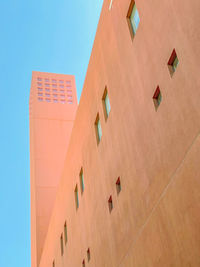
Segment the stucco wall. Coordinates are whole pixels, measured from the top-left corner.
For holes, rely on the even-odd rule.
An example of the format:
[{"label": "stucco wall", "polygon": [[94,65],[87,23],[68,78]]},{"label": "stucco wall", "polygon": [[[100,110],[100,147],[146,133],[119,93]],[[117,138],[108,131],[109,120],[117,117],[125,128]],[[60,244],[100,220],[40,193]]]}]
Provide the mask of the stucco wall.
[{"label": "stucco wall", "polygon": [[[199,143],[200,119],[200,80],[198,72],[199,67],[200,23],[200,2],[196,0],[186,1],[160,0],[136,2],[140,17],[139,29],[132,41],[126,17],[131,0],[114,0],[109,12],[109,1],[105,0],[103,7],[83,90],[74,125],[62,176],[41,259],[40,267],[52,266],[54,258],[56,267],[66,266],[75,267],[81,266],[82,260],[86,259],[86,266],[106,267],[129,266],[153,267],[158,266],[187,266],[198,267],[200,263],[200,228],[199,203],[200,175],[198,158],[200,153]],[[79,197],[80,207],[75,209],[74,189],[77,183],[80,193],[79,173],[83,166],[85,185],[85,191]],[[174,76],[170,76],[167,63],[174,48],[175,48],[180,62]],[[102,100],[105,87],[107,85],[111,108],[107,122],[104,118]],[[99,111],[103,135],[99,145],[97,145],[94,126],[95,118]],[[68,228],[68,241],[61,257],[60,246],[60,237],[66,220]],[[162,94],[162,102],[156,112],[152,98],[158,84]],[[117,196],[115,182],[120,175],[122,190]],[[112,195],[114,208],[110,214],[108,207],[108,197]],[[87,262],[86,252],[89,246],[91,253],[91,261]]]}]

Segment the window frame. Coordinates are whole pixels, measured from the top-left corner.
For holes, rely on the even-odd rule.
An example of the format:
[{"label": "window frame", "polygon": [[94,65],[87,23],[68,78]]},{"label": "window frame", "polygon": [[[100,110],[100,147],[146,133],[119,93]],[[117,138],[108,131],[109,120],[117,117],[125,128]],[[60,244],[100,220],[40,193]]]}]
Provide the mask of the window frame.
[{"label": "window frame", "polygon": [[110,214],[113,209],[113,203],[112,196],[111,194],[108,200],[108,205]]},{"label": "window frame", "polygon": [[82,166],[79,174],[80,183],[81,193],[82,195],[85,189],[84,178],[83,170]]},{"label": "window frame", "polygon": [[74,192],[75,194],[75,201],[76,209],[80,208],[79,207],[79,203],[78,190],[78,185],[76,184]]},{"label": "window frame", "polygon": [[[106,122],[108,118],[111,111],[110,99],[108,95],[107,85],[104,90],[103,97],[102,96],[103,107],[104,115]],[[107,107],[107,103],[106,98],[108,99],[108,104],[109,104]],[[109,107],[109,111],[108,109]]]},{"label": "window frame", "polygon": [[[132,40],[133,40],[137,32],[140,22],[140,18],[138,10],[136,5],[135,0],[131,0],[131,1],[128,11],[127,15],[127,19],[128,25]],[[135,31],[131,21],[132,11],[133,13],[134,5],[136,9],[136,11],[138,14],[139,18],[139,22],[136,30]]]},{"label": "window frame", "polygon": [[173,50],[170,57],[167,66],[168,64],[168,68],[171,76],[172,77],[176,71],[179,64],[179,59],[178,57],[175,49],[173,49]]},{"label": "window frame", "polygon": [[87,258],[88,262],[89,262],[91,258],[90,249],[91,248],[88,248],[87,253]]},{"label": "window frame", "polygon": [[64,253],[64,249],[63,238],[63,232],[60,237],[60,241],[61,251],[61,255],[62,257]]},{"label": "window frame", "polygon": [[[95,130],[96,134],[97,144],[99,144],[102,138],[102,129],[100,119],[99,114],[98,112],[96,117],[95,124]],[[99,129],[99,125],[100,127],[100,132]]]},{"label": "window frame", "polygon": [[67,231],[67,224],[65,220],[64,229],[64,236],[65,246],[67,243],[68,238]]},{"label": "window frame", "polygon": [[158,85],[155,91],[153,96],[153,100],[155,108],[156,112],[157,110],[160,105],[162,101],[162,96],[161,91],[159,85]]}]

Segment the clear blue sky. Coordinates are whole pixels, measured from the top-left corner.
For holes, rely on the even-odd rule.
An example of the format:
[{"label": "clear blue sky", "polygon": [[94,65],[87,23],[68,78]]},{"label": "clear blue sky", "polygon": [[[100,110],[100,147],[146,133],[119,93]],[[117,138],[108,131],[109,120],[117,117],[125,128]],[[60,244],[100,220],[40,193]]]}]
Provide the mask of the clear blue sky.
[{"label": "clear blue sky", "polygon": [[29,159],[29,107],[28,107],[31,78],[31,74],[33,70],[68,74],[75,74],[79,99],[80,96],[94,39],[103,0],[17,0],[0,0],[0,8],[1,12],[0,21],[0,34],[1,38],[0,45],[0,89],[1,93],[0,112],[1,116],[0,145],[0,176],[1,180],[0,197],[0,267],[30,267],[30,192],[29,188],[30,184]]}]

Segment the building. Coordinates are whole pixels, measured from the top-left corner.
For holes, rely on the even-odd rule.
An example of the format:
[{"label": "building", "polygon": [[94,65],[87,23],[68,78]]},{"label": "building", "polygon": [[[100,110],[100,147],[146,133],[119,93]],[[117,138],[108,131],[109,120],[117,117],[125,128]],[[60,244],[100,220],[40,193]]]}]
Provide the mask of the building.
[{"label": "building", "polygon": [[30,97],[30,143],[31,175],[31,258],[32,266],[38,266],[48,227],[50,218],[55,200],[57,188],[64,165],[65,158],[77,107],[77,101],[75,81],[74,76],[39,72],[32,72],[32,79]]},{"label": "building", "polygon": [[199,49],[200,41],[199,18],[200,4],[199,0],[183,1],[156,0],[152,1],[114,0],[104,0],[102,11],[79,105],[77,110],[61,176],[56,178],[60,181],[57,191],[54,208],[52,209],[45,240],[42,244],[40,258],[37,267],[82,267],[86,266],[105,267],[156,267],[160,266],[185,267],[200,267],[200,204],[200,172],[199,168],[200,148],[200,79],[198,73],[200,57]]}]

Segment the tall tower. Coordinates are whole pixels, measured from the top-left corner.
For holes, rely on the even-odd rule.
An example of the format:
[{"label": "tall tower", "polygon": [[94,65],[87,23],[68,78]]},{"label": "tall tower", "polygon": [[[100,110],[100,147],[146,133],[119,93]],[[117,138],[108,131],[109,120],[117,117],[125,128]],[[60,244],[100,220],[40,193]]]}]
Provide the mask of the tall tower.
[{"label": "tall tower", "polygon": [[31,178],[30,182],[31,190],[31,266],[35,267],[39,265],[41,255],[53,207],[56,195],[57,188],[64,164],[64,160],[66,154],[77,107],[77,100],[75,80],[74,76],[70,75],[54,74],[34,71],[32,74],[32,81],[31,86],[29,107],[30,125],[30,156]]}]

